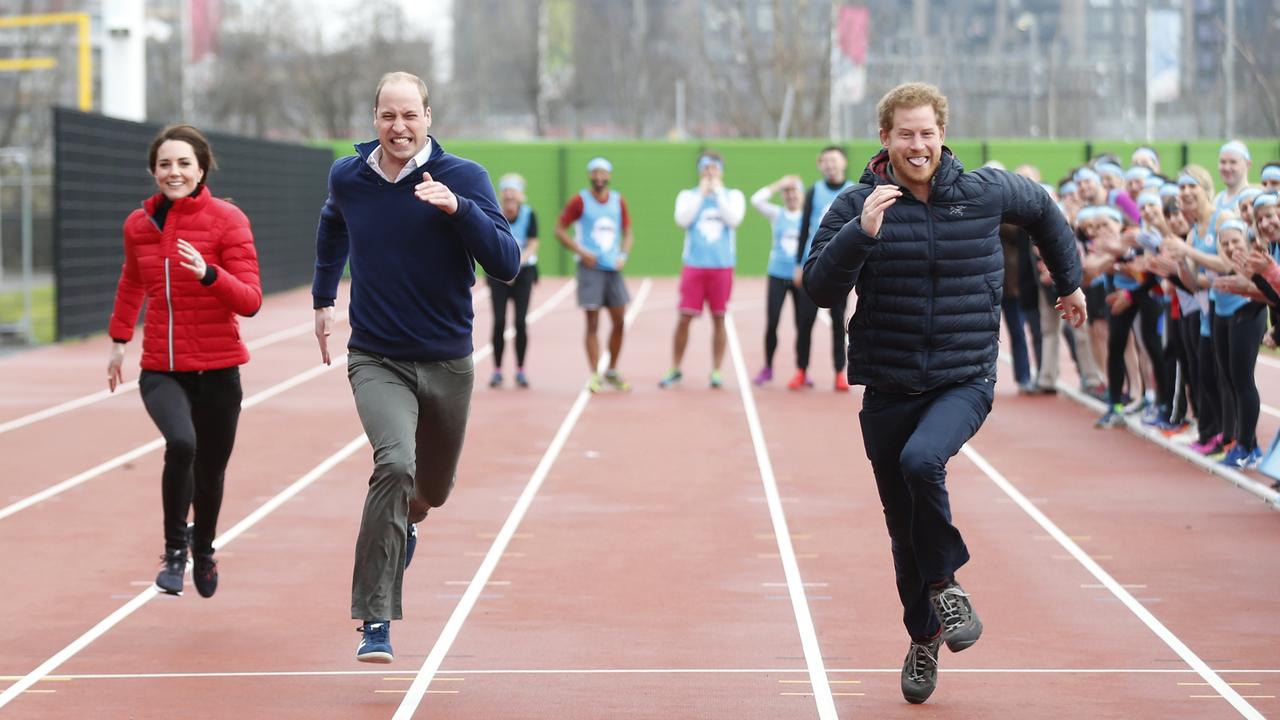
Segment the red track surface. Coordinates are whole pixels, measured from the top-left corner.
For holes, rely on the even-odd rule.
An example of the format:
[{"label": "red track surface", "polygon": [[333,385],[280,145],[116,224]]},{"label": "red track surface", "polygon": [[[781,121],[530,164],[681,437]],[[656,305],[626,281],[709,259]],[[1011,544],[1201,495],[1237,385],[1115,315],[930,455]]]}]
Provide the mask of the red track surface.
[{"label": "red track surface", "polygon": [[[479,361],[472,419],[456,493],[421,529],[423,539],[406,581],[406,620],[392,624],[397,663],[383,668],[355,663],[356,623],[347,619],[351,554],[371,459],[365,447],[339,462],[220,550],[222,582],[216,598],[150,596],[161,540],[158,450],[0,519],[0,611],[8,620],[0,646],[0,688],[40,678],[0,708],[0,717],[390,718],[401,704],[423,718],[813,718],[827,700],[838,717],[1001,718],[1027,711],[1051,718],[1225,718],[1244,717],[966,454],[950,463],[953,510],[975,559],[960,574],[987,626],[982,642],[960,656],[944,652],[938,691],[923,709],[902,701],[897,676],[906,649],[884,525],[855,419],[859,398],[830,392],[829,334],[815,327],[813,391],[787,392],[793,335],[785,319],[773,385],[751,390],[804,587],[789,588],[735,367],[727,361],[725,389],[707,389],[709,333],[705,319],[694,325],[682,388],[660,392],[655,381],[668,365],[676,295],[674,280],[658,280],[636,316],[620,365],[636,389],[591,397],[557,453],[547,451],[582,390],[581,315],[569,294],[531,326],[530,391],[486,388],[491,361]],[[1002,376],[995,410],[971,447],[1261,715],[1280,715],[1280,632],[1269,617],[1280,588],[1280,515],[1253,496],[1127,432],[1093,430],[1094,414],[1064,398],[1021,398]],[[342,367],[335,368],[243,411],[220,527],[224,532],[361,434]],[[135,391],[0,434],[0,504],[10,505],[157,437]],[[100,338],[0,359],[0,424],[101,389],[107,344]],[[243,371],[247,397],[316,366],[315,340],[306,332],[259,349]],[[763,281],[739,280],[733,319],[751,373],[762,355]],[[540,462],[550,465],[474,607],[461,600]],[[249,341],[310,320],[304,293],[275,296],[243,330]],[[410,683],[434,647],[444,656],[425,696],[415,696]],[[1280,406],[1280,368],[1260,363],[1257,373],[1264,403]],[[817,641],[808,656],[792,598],[802,594]],[[81,647],[65,648],[131,601],[133,609]],[[488,341],[488,301],[477,299],[477,349]],[[535,291],[534,308],[548,301],[565,281],[547,278]],[[1280,423],[1264,411],[1259,434],[1266,442]],[[63,662],[28,676],[55,655]]]}]

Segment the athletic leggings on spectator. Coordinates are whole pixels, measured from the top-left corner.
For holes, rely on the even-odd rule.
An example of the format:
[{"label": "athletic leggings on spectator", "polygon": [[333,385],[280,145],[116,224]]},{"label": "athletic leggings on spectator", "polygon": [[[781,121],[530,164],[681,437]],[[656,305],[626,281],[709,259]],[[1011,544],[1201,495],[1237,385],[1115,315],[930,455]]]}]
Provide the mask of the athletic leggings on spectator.
[{"label": "athletic leggings on spectator", "polygon": [[190,547],[197,554],[211,554],[223,495],[225,470],[233,447],[242,397],[239,367],[185,373],[142,370],[139,379],[140,393],[146,409],[166,441],[162,479],[165,545],[169,551],[187,548],[187,511],[193,509],[194,529]]},{"label": "athletic leggings on spectator", "polygon": [[528,343],[526,317],[531,297],[532,288],[537,279],[537,269],[533,266],[523,266],[512,285],[508,285],[491,277],[488,278],[494,317],[492,336],[493,360],[495,368],[501,368],[505,346],[506,315],[508,302],[514,302],[515,350],[517,368],[523,368]]},{"label": "athletic leggings on spectator", "polygon": [[1188,344],[1188,331],[1184,317],[1175,318],[1167,311],[1165,318],[1167,341],[1164,357],[1164,366],[1166,387],[1171,388],[1172,398],[1168,416],[1163,419],[1175,424],[1185,422],[1189,409],[1198,410],[1192,392],[1192,356],[1194,352]]},{"label": "athletic leggings on spectator", "polygon": [[[1167,407],[1169,395],[1164,386],[1163,349],[1158,329],[1158,323],[1161,310],[1159,299],[1148,295],[1140,298],[1122,313],[1111,313],[1109,317],[1107,359],[1109,401],[1112,406],[1122,403],[1122,393],[1126,375],[1125,351],[1135,319],[1140,319],[1139,330],[1142,336],[1142,343],[1152,364],[1157,383],[1157,394],[1159,405]],[[1140,392],[1140,388],[1133,388],[1135,398]]]},{"label": "athletic leggings on spectator", "polygon": [[1234,439],[1243,450],[1250,451],[1257,448],[1257,427],[1260,411],[1260,398],[1254,374],[1259,346],[1266,327],[1265,305],[1250,301],[1230,316],[1213,318],[1214,347],[1226,390],[1229,394],[1230,403],[1224,398],[1223,407],[1234,410],[1234,419],[1229,418],[1228,427],[1234,430],[1228,439]]},{"label": "athletic leggings on spectator", "polygon": [[[806,371],[809,365],[812,329],[817,317],[818,308],[805,292],[796,292],[794,296],[796,307],[797,345],[797,367]],[[847,359],[846,329],[844,318],[847,298],[843,298],[830,308],[834,368],[837,373],[844,372]]]},{"label": "athletic leggings on spectator", "polygon": [[[777,330],[783,305],[787,295],[791,295],[795,322],[798,328],[801,322],[801,304],[799,298],[804,294],[796,288],[791,278],[780,278],[769,276],[767,290],[767,322],[765,338],[766,367],[772,368],[774,357],[778,343]],[[797,366],[804,367],[798,363],[801,356],[801,337],[798,333],[796,343]],[[805,365],[807,365],[808,349],[808,339],[804,338],[804,349]]]},{"label": "athletic leggings on spectator", "polygon": [[[1197,422],[1200,443],[1206,443],[1215,436],[1224,433],[1223,409],[1219,381],[1219,376],[1212,338],[1201,335],[1198,323],[1193,329],[1197,338],[1196,369],[1197,396],[1199,400]],[[1197,321],[1200,314],[1196,314]]]}]

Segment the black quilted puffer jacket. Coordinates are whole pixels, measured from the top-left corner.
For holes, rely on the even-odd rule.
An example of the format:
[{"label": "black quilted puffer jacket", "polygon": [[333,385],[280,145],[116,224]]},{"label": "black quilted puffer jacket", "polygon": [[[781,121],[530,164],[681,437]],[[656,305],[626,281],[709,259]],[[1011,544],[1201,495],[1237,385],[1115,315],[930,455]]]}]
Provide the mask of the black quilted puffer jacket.
[{"label": "black quilted puffer jacket", "polygon": [[998,226],[1003,222],[1023,226],[1036,244],[1051,273],[1059,296],[1068,295],[1080,286],[1081,266],[1074,235],[1055,203],[1040,186],[1024,177],[988,167],[969,173],[945,146],[927,204],[919,202],[908,190],[886,211],[878,238],[863,233],[857,221],[865,201],[876,185],[890,183],[887,152],[883,150],[870,161],[859,183],[840,194],[822,220],[804,271],[804,289],[819,306],[827,307],[856,288],[858,305],[849,326],[848,381],[891,392],[922,392],[980,377],[995,378],[1004,266]]}]

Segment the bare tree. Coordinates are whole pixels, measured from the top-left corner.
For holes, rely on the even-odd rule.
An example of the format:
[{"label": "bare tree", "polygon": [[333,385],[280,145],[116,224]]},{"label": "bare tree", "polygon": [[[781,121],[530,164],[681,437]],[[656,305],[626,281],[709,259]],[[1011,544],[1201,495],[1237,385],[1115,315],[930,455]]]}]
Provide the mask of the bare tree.
[{"label": "bare tree", "polygon": [[705,0],[700,47],[705,64],[725,71],[704,73],[714,105],[723,111],[739,136],[773,136],[781,121],[789,94],[793,99],[793,113],[785,135],[814,137],[827,134],[830,79],[829,60],[831,49],[831,0]]}]

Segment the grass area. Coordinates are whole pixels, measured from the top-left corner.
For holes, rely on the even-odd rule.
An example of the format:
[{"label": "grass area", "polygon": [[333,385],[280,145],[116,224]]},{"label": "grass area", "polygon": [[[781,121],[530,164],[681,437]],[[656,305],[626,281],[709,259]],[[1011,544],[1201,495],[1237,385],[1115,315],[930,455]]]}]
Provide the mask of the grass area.
[{"label": "grass area", "polygon": [[[54,287],[52,283],[36,285],[33,289],[32,298],[32,322],[37,343],[44,344],[53,342],[55,331],[54,317],[55,309]],[[24,309],[23,294],[21,290],[0,293],[0,324],[18,323],[21,319]]]}]

